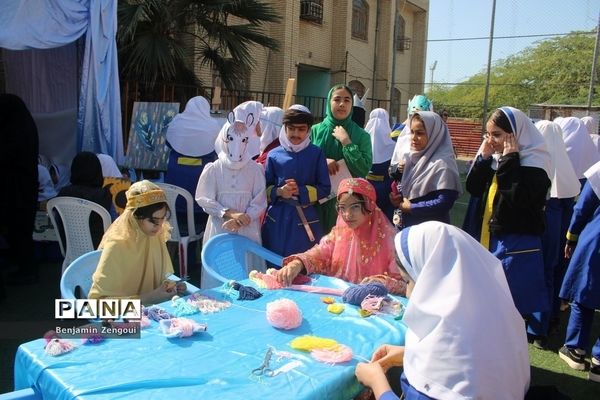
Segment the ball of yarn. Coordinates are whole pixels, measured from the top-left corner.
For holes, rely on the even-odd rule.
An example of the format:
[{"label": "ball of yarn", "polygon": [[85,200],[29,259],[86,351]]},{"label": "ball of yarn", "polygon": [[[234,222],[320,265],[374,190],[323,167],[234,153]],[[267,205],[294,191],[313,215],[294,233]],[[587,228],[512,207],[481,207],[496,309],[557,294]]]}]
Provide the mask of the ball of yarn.
[{"label": "ball of yarn", "polygon": [[311,356],[317,361],[329,364],[334,364],[346,362],[351,361],[353,357],[352,349],[344,345],[340,344],[334,348],[324,349],[315,349],[311,350]]},{"label": "ball of yarn", "polygon": [[342,299],[345,302],[353,305],[360,306],[363,300],[369,295],[380,297],[384,297],[388,295],[388,291],[386,287],[382,283],[376,282],[369,282],[369,283],[352,286],[348,288],[344,291]]},{"label": "ball of yarn", "polygon": [[302,322],[302,314],[296,303],[294,301],[287,299],[280,299],[269,303],[266,306],[266,316],[269,323],[276,328],[288,330],[296,328],[300,326]]}]

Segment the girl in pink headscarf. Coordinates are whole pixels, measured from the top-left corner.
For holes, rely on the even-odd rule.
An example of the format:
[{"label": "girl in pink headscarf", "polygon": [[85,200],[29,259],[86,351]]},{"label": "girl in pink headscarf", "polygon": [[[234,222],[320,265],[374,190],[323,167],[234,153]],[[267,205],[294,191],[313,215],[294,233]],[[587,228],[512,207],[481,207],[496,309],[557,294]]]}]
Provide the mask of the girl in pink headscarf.
[{"label": "girl in pink headscarf", "polygon": [[336,208],[338,215],[336,224],[330,233],[321,239],[319,243],[306,252],[289,256],[283,260],[283,267],[277,275],[280,283],[288,286],[296,276],[304,270],[308,273],[316,273],[335,277],[354,283],[363,283],[371,281],[378,281],[384,284],[391,293],[404,295],[407,286],[400,276],[394,255],[394,237],[396,230],[387,218],[376,205],[376,193],[374,187],[364,178],[348,178],[339,184]]}]

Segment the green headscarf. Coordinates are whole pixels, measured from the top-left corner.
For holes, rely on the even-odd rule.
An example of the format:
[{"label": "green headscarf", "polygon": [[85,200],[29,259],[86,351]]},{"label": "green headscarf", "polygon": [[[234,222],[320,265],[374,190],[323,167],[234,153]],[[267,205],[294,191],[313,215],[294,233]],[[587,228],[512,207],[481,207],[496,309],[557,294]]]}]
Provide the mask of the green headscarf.
[{"label": "green headscarf", "polygon": [[[332,87],[329,92],[327,97],[326,110],[326,117],[322,122],[332,131],[337,125],[342,126],[350,134],[351,125],[353,124],[360,128],[357,124],[353,123],[352,119],[353,109],[353,93],[351,89],[347,86],[343,84],[337,84]],[[334,92],[339,89],[344,89],[350,94],[350,98],[352,103],[350,107],[350,112],[346,118],[342,120],[335,119],[332,112],[331,107],[331,99]]]},{"label": "green headscarf", "polygon": [[335,119],[331,109],[331,99],[335,91],[339,89],[345,89],[349,94],[352,102],[352,90],[347,86],[343,84],[337,84],[332,87],[328,93],[326,107],[326,117],[322,122],[313,126],[311,132],[311,142],[319,147],[324,151],[326,158],[338,160],[343,159],[342,146],[336,138],[331,134],[336,126],[342,126],[348,134],[352,143],[361,147],[366,146],[368,141],[368,149],[364,149],[369,157],[369,161],[359,168],[349,163],[348,167],[355,177],[365,177],[368,172],[371,165],[371,148],[370,137],[368,133],[352,120],[352,104],[350,107],[350,112],[346,118],[342,120]]}]

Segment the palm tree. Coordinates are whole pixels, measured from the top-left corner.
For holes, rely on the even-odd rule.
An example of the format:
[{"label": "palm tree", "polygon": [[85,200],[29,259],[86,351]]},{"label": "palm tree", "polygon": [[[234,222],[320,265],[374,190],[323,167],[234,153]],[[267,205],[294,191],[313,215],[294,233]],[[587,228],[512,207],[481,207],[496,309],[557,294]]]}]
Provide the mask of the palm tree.
[{"label": "palm tree", "polygon": [[[281,19],[271,6],[260,0],[121,0],[118,9],[118,29],[117,40],[119,47],[119,59],[121,78],[135,80],[152,86],[159,82],[188,83],[200,84],[193,70],[192,61],[188,55],[191,49],[193,58],[198,60],[202,66],[209,66],[218,71],[225,88],[233,88],[235,83],[243,79],[245,71],[253,65],[254,60],[250,51],[252,45],[258,45],[273,49],[278,49],[278,43],[263,32],[263,23],[268,22],[276,22]],[[232,19],[241,22],[233,24]],[[190,50],[189,43],[195,43]]]}]

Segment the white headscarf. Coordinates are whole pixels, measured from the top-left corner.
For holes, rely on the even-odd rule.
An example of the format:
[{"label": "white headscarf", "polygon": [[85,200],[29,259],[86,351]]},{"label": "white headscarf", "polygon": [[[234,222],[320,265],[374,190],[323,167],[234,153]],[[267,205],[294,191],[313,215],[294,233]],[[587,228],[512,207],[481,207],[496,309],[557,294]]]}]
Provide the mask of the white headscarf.
[{"label": "white headscarf", "polygon": [[[237,121],[249,121],[247,125],[250,140],[248,144],[248,151],[251,159],[252,158],[260,154],[260,138],[257,134],[256,127],[258,125],[263,108],[263,104],[257,101],[247,101],[233,108],[233,112]],[[249,114],[252,114],[252,118],[248,119]]]},{"label": "white headscarf", "polygon": [[562,136],[562,130],[557,123],[545,120],[537,122],[535,125],[546,141],[551,161],[551,169],[549,177],[552,181],[550,198],[571,198],[577,196],[580,191],[580,184],[567,154],[565,145]]},{"label": "white headscarf", "polygon": [[543,169],[547,174],[551,178],[550,155],[547,148],[546,142],[544,138],[527,115],[520,110],[507,106],[499,108],[507,117],[513,130],[519,149],[520,166],[537,167]]},{"label": "white headscarf", "polygon": [[581,121],[586,128],[589,134],[591,135],[596,134],[597,136],[598,132],[598,122],[591,116],[586,116],[581,118]]},{"label": "white headscarf", "polygon": [[100,153],[97,153],[96,155],[100,162],[102,170],[103,177],[109,177],[122,178],[122,174],[113,158],[109,155]]},{"label": "white headscarf", "polygon": [[274,140],[278,138],[279,132],[282,126],[282,122],[284,111],[278,107],[264,107],[260,116],[261,128],[262,134],[260,138],[260,152],[262,153]]},{"label": "white headscarf", "polygon": [[56,191],[48,169],[44,166],[38,163],[38,181],[39,185],[38,192],[38,202],[48,200],[57,196],[57,191]]},{"label": "white headscarf", "polygon": [[381,108],[376,108],[370,112],[368,121],[364,129],[370,134],[372,147],[373,158],[372,163],[375,164],[379,164],[387,161],[391,159],[396,143],[395,141],[390,138],[391,128],[389,121],[389,116],[386,110]]},{"label": "white headscarf", "polygon": [[230,169],[238,170],[242,168],[251,160],[251,156],[249,152],[250,138],[250,131],[248,127],[252,117],[246,114],[246,120],[238,120],[233,112],[228,115],[228,120],[221,129],[214,144],[214,147],[219,159]]},{"label": "white headscarf", "polygon": [[196,157],[203,156],[210,153],[214,150],[214,142],[219,131],[219,125],[217,121],[210,116],[210,106],[207,100],[201,96],[196,96],[188,101],[183,113],[177,114],[169,124],[166,135],[166,139],[173,148],[177,152],[187,156]]},{"label": "white headscarf", "polygon": [[395,246],[401,262],[415,283],[403,320],[407,327],[404,360],[404,371],[409,383],[419,391],[431,397],[441,400],[452,399],[523,399],[530,383],[530,369],[525,328],[522,318],[514,305],[501,262],[468,234],[456,227],[436,221],[430,221],[404,229],[395,236]]},{"label": "white headscarf", "polygon": [[587,170],[584,174],[592,188],[595,194],[600,198],[600,161],[599,161]]},{"label": "white headscarf", "polygon": [[597,162],[600,158],[595,146],[586,128],[579,118],[572,117],[554,119],[561,127],[563,131],[563,137],[565,144],[567,153],[579,180],[584,178],[584,172]]},{"label": "white headscarf", "polygon": [[462,194],[462,187],[451,140],[447,126],[436,112],[420,111],[414,113],[411,119],[418,115],[423,119],[428,138],[428,142],[424,150],[418,151],[410,150],[410,135],[408,139],[398,138],[403,140],[403,147],[401,151],[406,161],[401,183],[404,196],[410,200],[424,196],[431,192],[444,189],[455,190]]},{"label": "white headscarf", "polygon": [[[305,149],[310,143],[310,127],[309,132],[305,139],[299,144],[292,144],[287,137],[285,128],[285,124],[280,128],[279,137],[280,145],[287,151],[297,153]],[[310,114],[310,110],[304,105],[295,104],[289,107],[289,109],[294,109],[306,113]]]}]

